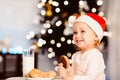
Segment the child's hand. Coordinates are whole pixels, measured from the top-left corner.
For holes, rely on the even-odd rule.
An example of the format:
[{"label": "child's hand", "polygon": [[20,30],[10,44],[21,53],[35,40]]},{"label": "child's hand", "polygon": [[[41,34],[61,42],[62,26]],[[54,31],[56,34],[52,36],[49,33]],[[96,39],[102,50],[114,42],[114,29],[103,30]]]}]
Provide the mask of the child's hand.
[{"label": "child's hand", "polygon": [[58,66],[58,72],[59,76],[60,76],[65,80],[69,80],[70,77],[73,77],[73,74],[74,72],[72,67],[70,67],[66,69],[63,67],[63,63],[59,63]]},{"label": "child's hand", "polygon": [[58,66],[58,72],[59,76],[63,77],[62,78],[66,76],[66,70],[63,66],[63,63],[59,63]]}]

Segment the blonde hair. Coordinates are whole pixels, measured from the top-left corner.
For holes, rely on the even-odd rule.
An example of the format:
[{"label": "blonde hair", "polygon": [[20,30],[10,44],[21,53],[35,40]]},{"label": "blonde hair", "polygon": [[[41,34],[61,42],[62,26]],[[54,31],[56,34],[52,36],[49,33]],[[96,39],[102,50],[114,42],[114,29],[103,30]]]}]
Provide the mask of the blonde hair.
[{"label": "blonde hair", "polygon": [[100,41],[98,39],[94,41],[94,45],[96,48],[100,45]]}]

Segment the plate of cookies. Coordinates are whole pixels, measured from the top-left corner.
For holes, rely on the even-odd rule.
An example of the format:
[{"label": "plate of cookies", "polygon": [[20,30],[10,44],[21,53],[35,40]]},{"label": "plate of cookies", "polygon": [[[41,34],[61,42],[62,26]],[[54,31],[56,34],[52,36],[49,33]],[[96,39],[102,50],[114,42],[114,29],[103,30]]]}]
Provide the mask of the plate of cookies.
[{"label": "plate of cookies", "polygon": [[25,75],[26,80],[51,80],[56,77],[56,73],[57,72],[53,71],[44,72],[38,69],[32,69],[29,73]]}]

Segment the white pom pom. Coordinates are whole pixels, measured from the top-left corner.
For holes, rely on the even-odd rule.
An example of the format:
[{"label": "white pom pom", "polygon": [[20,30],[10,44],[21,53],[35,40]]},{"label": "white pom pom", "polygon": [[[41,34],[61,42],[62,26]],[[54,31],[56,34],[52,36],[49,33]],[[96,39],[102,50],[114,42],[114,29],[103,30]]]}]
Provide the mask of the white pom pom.
[{"label": "white pom pom", "polygon": [[76,20],[76,16],[70,16],[68,19],[69,26],[73,26],[74,21]]}]

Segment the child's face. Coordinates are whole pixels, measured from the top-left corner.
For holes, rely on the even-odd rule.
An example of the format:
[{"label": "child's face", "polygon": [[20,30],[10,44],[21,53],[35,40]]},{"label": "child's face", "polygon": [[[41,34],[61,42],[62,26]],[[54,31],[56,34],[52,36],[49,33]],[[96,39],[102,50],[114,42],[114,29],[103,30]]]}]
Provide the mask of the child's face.
[{"label": "child's face", "polygon": [[84,23],[80,22],[76,22],[75,24],[74,22],[73,29],[73,38],[74,44],[78,47],[83,51],[85,51],[95,47],[94,44],[95,41],[97,37],[96,35],[88,25]]}]

